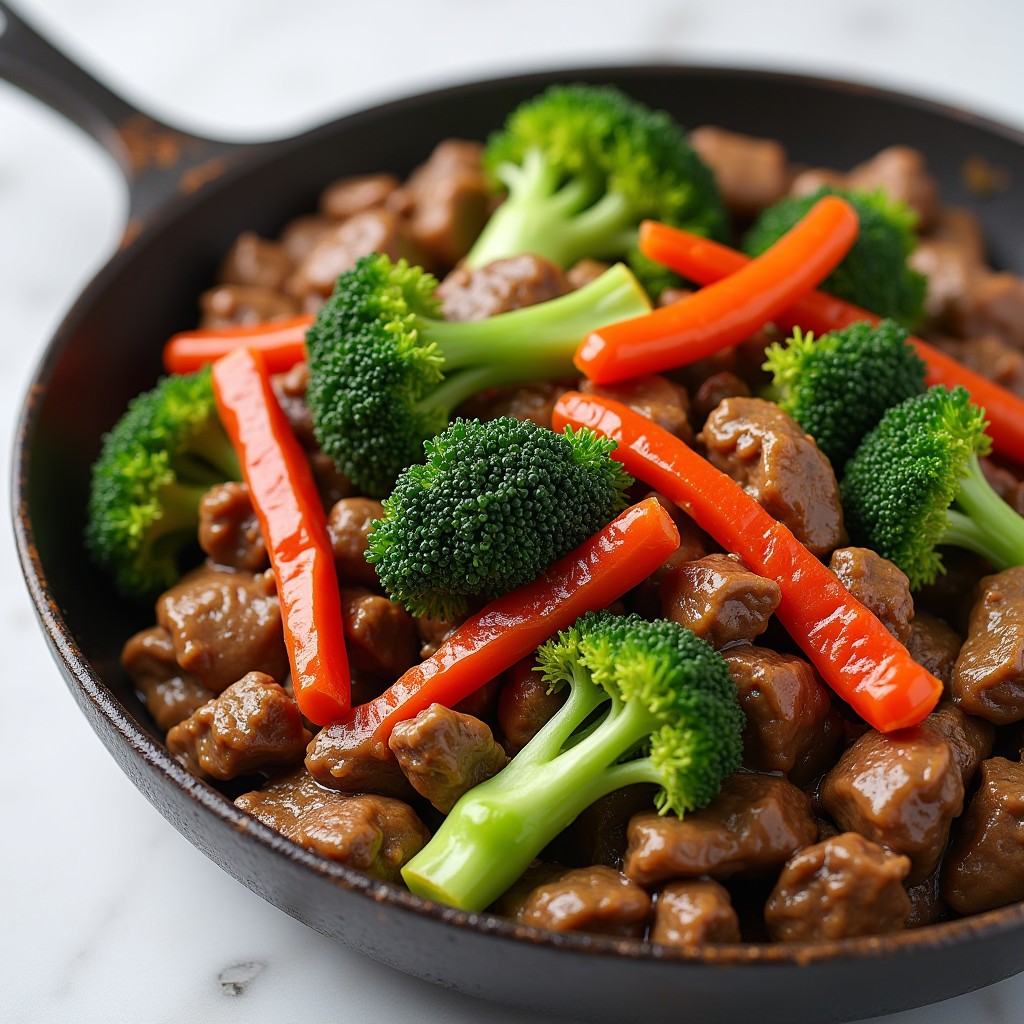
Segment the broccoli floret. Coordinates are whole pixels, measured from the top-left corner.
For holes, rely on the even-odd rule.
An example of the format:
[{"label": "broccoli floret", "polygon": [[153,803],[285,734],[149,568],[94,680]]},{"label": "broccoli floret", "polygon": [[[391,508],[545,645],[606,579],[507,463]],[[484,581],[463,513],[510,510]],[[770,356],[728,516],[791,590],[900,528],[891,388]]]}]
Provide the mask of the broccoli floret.
[{"label": "broccoli floret", "polygon": [[740,764],[744,718],[726,660],[686,628],[667,620],[647,621],[634,614],[623,617],[603,612],[587,614],[538,650],[538,659],[546,680],[555,688],[570,686],[566,703],[501,773],[464,794],[430,841],[403,869],[402,874],[411,891],[472,912],[488,906],[518,878],[529,862],[591,803],[610,792],[633,783],[653,783],[660,787],[656,802],[660,812],[680,815],[706,805],[718,793],[722,780]]},{"label": "broccoli floret", "polygon": [[497,190],[507,189],[508,196],[492,216],[467,257],[469,266],[481,266],[491,261],[525,252],[537,253],[566,268],[582,258],[611,259],[627,258],[644,281],[651,265],[636,250],[639,221],[652,218],[699,233],[724,239],[727,223],[713,174],[689,144],[683,131],[666,112],[651,110],[614,88],[578,84],[555,86],[513,110],[502,129],[489,137],[484,156],[484,167]]},{"label": "broccoli floret", "polygon": [[824,187],[810,196],[785,198],[764,211],[744,238],[743,247],[750,255],[760,255],[804,217],[817,200],[826,195],[838,195],[850,202],[858,215],[860,224],[858,237],[845,257],[821,286],[823,290],[883,317],[889,317],[912,329],[921,318],[927,279],[907,265],[907,258],[916,245],[914,230],[916,215],[906,204],[888,199],[881,190],[873,193]]},{"label": "broccoli floret", "polygon": [[355,268],[339,277],[336,287],[307,335],[309,374],[307,398],[317,442],[362,492],[375,496],[388,494],[400,470],[421,460],[424,440],[444,430],[455,407],[482,390],[503,385],[576,375],[571,359],[579,342],[592,331],[611,322],[641,315],[651,308],[645,293],[625,265],[615,265],[585,287],[556,299],[475,322],[447,322],[441,318],[434,277],[402,260],[393,264],[386,255],[372,254],[359,260]]},{"label": "broccoli floret", "polygon": [[854,541],[869,546],[902,568],[913,588],[932,582],[943,569],[937,545],[961,546],[982,555],[1000,569],[1024,563],[1024,520],[992,490],[982,472],[977,458],[990,450],[991,440],[985,433],[984,410],[972,405],[967,389],[935,386],[889,410],[848,463],[841,487],[847,527]]},{"label": "broccoli floret", "polygon": [[907,339],[907,332],[893,320],[883,320],[877,327],[862,321],[818,338],[796,329],[788,344],[775,343],[766,350],[763,368],[773,375],[771,397],[810,434],[839,473],[866,434],[874,428],[888,409],[925,390],[925,365]]},{"label": "broccoli floret", "polygon": [[609,457],[616,444],[585,429],[558,434],[532,423],[505,417],[486,422],[457,420],[439,436],[426,443],[426,464],[410,466],[400,475],[393,494],[384,502],[385,516],[373,524],[366,558],[375,565],[383,588],[413,614],[450,618],[466,609],[467,597],[493,598],[536,579],[547,566],[597,532],[627,505],[625,490],[633,483],[620,464]]},{"label": "broccoli floret", "polygon": [[87,548],[97,564],[111,574],[118,589],[128,597],[146,598],[170,586],[179,579],[178,556],[197,535],[199,501],[206,490],[220,482],[242,479],[238,459],[218,417],[209,368],[191,374],[164,377],[155,388],[136,397],[102,442],[101,452],[92,469],[85,536]]}]

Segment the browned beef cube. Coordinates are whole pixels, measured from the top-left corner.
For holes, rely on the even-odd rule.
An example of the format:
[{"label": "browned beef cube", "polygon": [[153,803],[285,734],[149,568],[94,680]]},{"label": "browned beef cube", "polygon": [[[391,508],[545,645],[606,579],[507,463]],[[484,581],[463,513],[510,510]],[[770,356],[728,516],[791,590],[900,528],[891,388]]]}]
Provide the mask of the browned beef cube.
[{"label": "browned beef cube", "polygon": [[961,647],[961,638],[945,621],[926,611],[918,611],[909,625],[908,636],[904,642],[913,659],[946,684],[950,681],[954,665]]},{"label": "browned beef cube", "polygon": [[560,396],[569,390],[569,384],[543,381],[519,386],[500,388],[487,391],[475,396],[461,406],[458,411],[464,418],[476,418],[486,421],[506,415],[523,421],[527,420],[547,428],[551,427],[553,409]]},{"label": "browned beef cube", "polygon": [[690,405],[686,389],[660,375],[645,375],[618,384],[596,385],[585,378],[581,381],[579,390],[583,393],[609,398],[625,405],[652,421],[688,444],[693,443],[693,433],[689,420]]},{"label": "browned beef cube", "polygon": [[350,662],[354,668],[392,681],[418,661],[419,642],[415,622],[401,606],[380,595],[361,589],[342,586],[341,591],[342,615],[347,649]]},{"label": "browned beef cube", "polygon": [[775,203],[787,193],[792,175],[786,151],[776,140],[745,135],[714,126],[702,126],[690,132],[690,140],[702,159],[712,170],[724,203],[732,215],[740,219],[751,219],[766,207]]},{"label": "browned beef cube", "polygon": [[955,322],[957,311],[963,309],[969,299],[977,277],[986,273],[985,268],[960,247],[949,242],[937,239],[923,239],[908,259],[908,265],[926,277],[927,286],[924,305],[924,310],[928,325],[933,328],[950,329]]},{"label": "browned beef cube", "polygon": [[750,397],[750,389],[747,383],[735,373],[726,370],[711,374],[703,380],[694,394],[691,413],[692,423],[696,429],[700,430],[713,410],[724,400],[731,397]]},{"label": "browned beef cube", "polygon": [[163,627],[155,626],[135,634],[125,643],[121,656],[121,664],[144,699],[148,711],[161,731],[165,731],[185,719],[214,696],[212,692],[201,685],[196,677],[180,668],[177,662],[170,635]]},{"label": "browned beef cube", "polygon": [[739,641],[751,641],[762,633],[781,598],[778,583],[751,572],[735,555],[711,554],[691,562],[682,563],[665,573],[661,585],[661,607],[663,616],[690,629],[717,649]]},{"label": "browned beef cube", "polygon": [[477,718],[451,710],[436,702],[409,721],[398,722],[389,738],[389,747],[415,790],[441,812],[447,814],[464,793],[494,775],[503,768],[508,760],[501,746],[494,741],[490,728]]},{"label": "browned beef cube", "polygon": [[672,881],[657,893],[654,910],[654,920],[649,937],[651,942],[675,946],[691,946],[695,944],[739,942],[741,937],[738,919],[727,890],[717,882],[711,879]]},{"label": "browned beef cube", "polygon": [[223,572],[203,569],[190,574],[160,597],[156,606],[158,623],[170,633],[178,665],[196,676],[204,687],[218,693],[250,671],[261,672],[281,681],[288,671],[288,659],[284,641],[281,615],[274,577],[270,570],[263,573]]},{"label": "browned beef cube", "polygon": [[441,300],[445,320],[465,322],[482,320],[500,314],[544,302],[566,294],[571,289],[562,270],[542,256],[526,253],[495,261],[479,268],[461,265],[451,272],[438,287],[436,295]]},{"label": "browned beef cube", "polygon": [[306,768],[311,777],[322,786],[345,793],[369,792],[412,800],[415,793],[388,747],[370,740],[353,738],[350,731],[335,725],[328,725],[318,732],[308,746],[305,761]]},{"label": "browned beef cube", "polygon": [[717,468],[728,474],[774,518],[788,527],[807,548],[820,558],[846,542],[838,484],[830,462],[805,432],[775,404],[758,398],[731,397],[724,400],[709,416],[698,439],[706,446],[708,459]]},{"label": "browned beef cube", "polygon": [[994,757],[981,765],[979,788],[971,800],[943,865],[941,885],[943,894],[951,906],[962,915],[978,913],[1024,899],[1024,764]]},{"label": "browned beef cube", "polygon": [[978,766],[992,754],[996,736],[995,726],[983,719],[971,715],[950,700],[943,700],[933,713],[925,720],[926,724],[945,739],[952,749],[955,761],[960,769],[965,789],[971,784]]},{"label": "browned beef cube", "polygon": [[294,218],[287,223],[280,236],[280,243],[295,265],[300,264],[323,236],[334,224],[330,219],[318,214],[306,214]]},{"label": "browned beef cube", "polygon": [[818,831],[809,797],[783,778],[738,772],[726,779],[720,793],[705,809],[687,814],[683,819],[653,812],[640,813],[630,820],[624,870],[627,876],[645,886],[676,878],[692,878],[707,875],[720,880],[737,875],[760,876],[780,867],[794,853],[818,839]]},{"label": "browned beef cube", "polygon": [[239,236],[222,263],[219,274],[220,283],[248,286],[280,293],[293,269],[293,261],[281,245],[262,238],[253,232],[247,231]]},{"label": "browned beef cube", "polygon": [[855,547],[845,547],[834,551],[830,560],[830,568],[853,596],[870,610],[896,638],[906,643],[909,632],[909,624],[915,615],[908,577],[894,564],[870,549]]},{"label": "browned beef cube", "polygon": [[1024,719],[1024,566],[1017,566],[982,579],[980,593],[971,612],[968,635],[954,666],[951,682],[951,695],[965,710],[1000,726]]},{"label": "browned beef cube", "polygon": [[910,860],[854,832],[847,832],[801,850],[785,865],[766,905],[765,920],[769,935],[778,942],[814,942],[890,933],[902,929],[911,909],[911,903],[902,883],[910,868]]},{"label": "browned beef cube", "polygon": [[280,292],[252,286],[224,284],[208,290],[200,296],[201,326],[206,327],[217,327],[231,325],[252,325],[279,317],[292,316],[298,312],[298,305],[292,298]]},{"label": "browned beef cube", "polygon": [[509,678],[500,688],[498,704],[498,721],[505,749],[510,756],[515,756],[554,715],[566,700],[566,691],[549,692],[549,684],[545,682],[539,672],[534,671],[535,662],[532,657],[515,664],[509,674]]},{"label": "browned beef cube", "polygon": [[973,285],[966,299],[956,311],[954,327],[960,336],[970,338],[994,334],[1017,348],[1024,348],[1024,279],[1012,273],[979,274],[973,280]]},{"label": "browned beef cube", "polygon": [[936,730],[924,726],[885,734],[870,729],[846,750],[835,768],[825,777],[820,794],[823,807],[844,830],[855,831],[910,858],[912,867],[907,881],[912,885],[924,880],[934,871],[947,841],[952,821],[962,811],[964,788],[960,767],[948,742]]},{"label": "browned beef cube", "polygon": [[384,517],[384,507],[378,500],[362,497],[349,497],[341,500],[332,507],[327,524],[339,576],[344,580],[369,585],[377,585],[377,575],[374,566],[367,561],[365,556],[368,546],[368,538],[373,521]]},{"label": "browned beef cube", "polygon": [[828,766],[841,737],[841,731],[828,692],[814,668],[801,658],[750,645],[741,645],[724,651],[747,721],[744,733],[744,766],[758,771],[781,772],[798,784],[807,784]]},{"label": "browned beef cube", "polygon": [[389,197],[399,186],[398,179],[393,175],[385,173],[344,177],[333,182],[326,187],[321,195],[319,204],[321,213],[331,220],[344,220],[358,213],[382,206],[386,203]]},{"label": "browned beef cube", "polygon": [[189,769],[197,774],[221,780],[228,780],[253,771],[260,771],[299,763],[312,736],[304,727],[296,704],[284,689],[270,677],[258,672],[250,672],[169,731],[166,745]]},{"label": "browned beef cube", "polygon": [[650,898],[643,888],[609,867],[598,865],[569,871],[555,880],[539,885],[524,901],[517,916],[522,923],[558,931],[577,931],[625,937],[641,938],[645,931],[651,905]]},{"label": "browned beef cube", "polygon": [[268,554],[246,483],[228,482],[216,485],[204,494],[200,502],[198,537],[200,546],[213,564],[220,567],[260,572],[268,566]]}]

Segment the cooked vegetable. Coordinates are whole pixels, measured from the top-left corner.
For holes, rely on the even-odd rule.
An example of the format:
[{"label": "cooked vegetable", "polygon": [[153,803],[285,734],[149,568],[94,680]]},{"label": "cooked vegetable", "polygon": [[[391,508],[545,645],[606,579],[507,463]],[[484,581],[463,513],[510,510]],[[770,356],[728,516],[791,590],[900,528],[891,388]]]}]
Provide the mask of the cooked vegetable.
[{"label": "cooked vegetable", "polygon": [[342,616],[337,574],[323,507],[306,457],[274,396],[267,369],[258,353],[242,349],[216,362],[211,375],[223,423],[237,451],[276,579],[295,700],[303,714],[317,725],[324,725],[348,711],[351,705],[349,668],[342,628]]},{"label": "cooked vegetable", "polygon": [[661,812],[681,815],[706,805],[718,793],[723,779],[740,765],[744,717],[726,660],[689,630],[673,622],[599,612],[586,615],[538,650],[538,663],[551,687],[570,687],[566,702],[543,728],[501,772],[463,795],[430,841],[401,871],[411,891],[466,910],[481,911],[506,890],[546,845],[592,803],[608,793],[634,783],[652,783],[660,787],[655,799]]},{"label": "cooked vegetable", "polygon": [[1024,520],[995,493],[982,474],[977,457],[988,453],[992,443],[985,433],[984,411],[971,404],[967,389],[936,386],[890,410],[863,442],[847,465],[842,484],[843,504],[851,537],[894,562],[906,573],[913,588],[933,581],[942,571],[942,560],[936,545],[960,546],[982,555],[1000,569],[1024,563]]},{"label": "cooked vegetable", "polygon": [[645,263],[636,264],[636,233],[641,219],[652,217],[705,234],[724,237],[727,225],[713,175],[689,144],[682,129],[666,113],[653,111],[610,86],[565,85],[553,87],[513,111],[502,130],[490,136],[484,156],[485,169],[498,189],[508,189],[508,196],[494,213],[466,258],[470,267],[525,252],[537,253],[566,268],[581,259],[629,259],[642,277]]},{"label": "cooked vegetable", "polygon": [[691,363],[748,338],[783,309],[822,281],[844,256],[857,236],[857,217],[850,205],[836,197],[826,197],[807,212],[806,216],[769,249],[738,272],[676,302],[634,319],[614,323],[590,334],[582,344],[575,359],[577,367],[597,384],[607,384]]},{"label": "cooked vegetable", "polygon": [[167,342],[163,351],[164,368],[171,373],[193,372],[242,346],[261,352],[264,364],[270,372],[284,372],[305,358],[305,336],[314,319],[313,315],[305,314],[285,319],[275,319],[259,323],[206,328],[178,333]]},{"label": "cooked vegetable", "polygon": [[93,560],[112,576],[119,590],[127,596],[145,599],[174,584],[180,576],[178,559],[185,547],[195,543],[200,498],[214,484],[241,478],[238,461],[218,417],[208,370],[193,375],[164,377],[155,388],[138,396],[104,439],[99,457],[92,468],[85,541]]},{"label": "cooked vegetable", "polygon": [[633,481],[610,455],[615,444],[586,430],[556,434],[531,422],[503,417],[486,422],[457,420],[440,435],[425,443],[426,462],[404,470],[370,535],[368,557],[386,591],[415,615],[450,618],[464,612],[469,597],[493,598],[538,578],[544,568],[599,530],[627,506],[626,491]]},{"label": "cooked vegetable", "polygon": [[785,198],[763,212],[743,240],[743,249],[753,257],[764,252],[806,215],[809,209],[824,196],[833,195],[846,199],[855,209],[860,222],[859,235],[849,253],[822,285],[823,290],[871,310],[881,316],[892,318],[912,328],[922,315],[927,280],[922,275],[907,265],[907,258],[917,243],[914,233],[915,214],[904,204],[890,199],[881,191],[870,193],[854,190],[823,188],[809,196]]},{"label": "cooked vegetable", "polygon": [[[926,384],[941,384],[951,388],[961,385],[967,388],[975,404],[985,409],[989,422],[987,431],[991,436],[997,453],[1024,465],[1024,400],[917,337],[907,338],[926,365]],[[741,269],[750,258],[721,244],[648,220],[641,226],[640,247],[645,255],[699,284],[710,284]],[[787,331],[799,327],[821,334],[842,329],[860,321],[878,325],[882,320],[874,313],[820,291],[806,294],[775,318],[779,327]]]},{"label": "cooked vegetable", "polygon": [[530,380],[553,379],[573,374],[572,355],[580,339],[597,326],[650,309],[646,296],[625,265],[616,265],[585,287],[556,299],[475,322],[449,323],[440,318],[440,305],[434,294],[437,280],[419,268],[375,254],[360,259],[353,270],[340,276],[333,294],[319,313],[307,336],[310,376],[307,397],[317,440],[346,476],[367,494],[378,496],[390,491],[400,470],[421,460],[423,441],[445,429],[454,408],[473,395],[488,388]]},{"label": "cooked vegetable", "polygon": [[925,390],[925,365],[907,339],[907,332],[890,319],[876,326],[863,321],[817,339],[796,329],[786,345],[775,343],[766,350],[764,368],[773,374],[773,399],[809,433],[839,472],[862,440],[890,408]]},{"label": "cooked vegetable", "polygon": [[369,743],[385,757],[391,729],[397,722],[411,718],[435,702],[451,707],[529,654],[560,629],[566,628],[585,612],[606,608],[662,565],[679,544],[679,534],[669,514],[654,497],[634,505],[550,567],[537,580],[495,600],[465,622],[427,660],[411,669],[374,700],[354,708],[338,726],[347,732],[351,747]]},{"label": "cooked vegetable", "polygon": [[619,442],[613,457],[621,459],[629,472],[678,504],[727,551],[739,554],[753,571],[777,582],[783,595],[775,614],[834,691],[871,725],[884,732],[919,723],[936,705],[943,685],[910,657],[906,649],[865,606],[853,598],[837,577],[750,497],[741,487],[674,436],[623,405],[605,398],[568,393],[555,406],[554,423],[558,426],[588,427]]}]

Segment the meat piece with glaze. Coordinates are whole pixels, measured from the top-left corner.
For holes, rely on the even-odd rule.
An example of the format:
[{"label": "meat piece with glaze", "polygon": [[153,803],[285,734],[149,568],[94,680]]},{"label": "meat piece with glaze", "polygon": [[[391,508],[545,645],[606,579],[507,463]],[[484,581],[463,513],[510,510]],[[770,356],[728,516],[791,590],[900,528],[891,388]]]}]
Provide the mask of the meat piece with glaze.
[{"label": "meat piece with glaze", "polygon": [[683,387],[660,375],[653,374],[635,378],[621,383],[608,385],[597,385],[584,377],[580,382],[579,389],[581,393],[605,397],[621,403],[649,419],[686,443],[693,444],[693,433],[689,420],[690,407],[687,393]]},{"label": "meat piece with glaze", "polygon": [[739,942],[741,938],[739,923],[728,892],[721,884],[709,879],[672,881],[657,893],[654,908],[654,918],[649,937],[649,941],[665,945],[685,947],[697,944]]},{"label": "meat piece with glaze", "polygon": [[741,645],[724,651],[747,722],[744,732],[744,766],[756,771],[781,772],[798,785],[808,784],[828,767],[841,737],[841,729],[827,689],[812,666],[802,658],[751,645]]},{"label": "meat piece with glaze", "polygon": [[375,586],[378,582],[375,568],[364,557],[368,547],[368,537],[374,520],[382,518],[384,514],[383,505],[378,500],[362,497],[349,497],[341,500],[333,506],[328,517],[327,526],[336,565],[340,578],[346,581]]},{"label": "meat piece with glaze", "polygon": [[967,638],[961,649],[953,670],[950,686],[952,697],[967,711],[1000,726],[1024,720],[1024,566],[1018,566],[981,579],[979,595],[971,611]]},{"label": "meat piece with glaze", "polygon": [[853,596],[870,610],[896,638],[906,644],[909,633],[909,625],[914,616],[914,606],[908,578],[897,566],[868,548],[844,547],[833,552],[830,561],[830,568]]},{"label": "meat piece with glaze", "polygon": [[488,726],[477,718],[451,710],[436,702],[410,720],[399,722],[395,727],[389,740],[389,746],[399,765],[415,790],[441,812],[447,814],[465,792],[494,775],[504,767],[508,759],[500,745],[496,743]]},{"label": "meat piece with glaze", "polygon": [[267,550],[261,532],[259,522],[252,505],[248,488],[245,483],[228,482],[214,486],[200,499],[198,537],[200,546],[214,566],[258,572],[264,570],[269,562]]},{"label": "meat piece with glaze", "polygon": [[323,789],[302,769],[274,781],[266,787],[237,797],[235,805],[302,846],[331,860],[365,872],[384,881],[398,881],[401,867],[425,845],[430,833],[412,809],[400,800],[370,795],[348,796]]},{"label": "meat piece with glaze", "polygon": [[402,606],[380,595],[359,588],[341,587],[342,617],[349,660],[353,668],[393,681],[419,660],[419,641],[415,622]]},{"label": "meat piece with glaze", "polygon": [[911,902],[902,884],[910,868],[910,860],[854,832],[846,832],[806,848],[795,855],[784,867],[766,905],[764,921],[773,940],[784,942],[815,942],[884,934],[902,930],[911,909]]},{"label": "meat piece with glaze", "polygon": [[978,913],[1024,899],[1024,765],[1002,758],[992,758],[981,765],[979,786],[964,815],[944,863],[941,882],[942,893],[950,905],[962,915]]},{"label": "meat piece with glaze", "polygon": [[944,738],[950,746],[957,764],[960,769],[965,790],[969,787],[980,764],[991,755],[996,740],[996,729],[991,723],[967,713],[961,707],[949,700],[943,700],[933,713],[926,718],[925,723]]},{"label": "meat piece with glaze", "polygon": [[323,787],[345,793],[369,792],[411,800],[415,793],[390,750],[369,740],[355,741],[347,730],[329,724],[317,733],[307,747],[305,763],[309,775]]},{"label": "meat piece with glaze", "polygon": [[218,276],[220,283],[264,289],[273,292],[281,292],[293,270],[293,260],[280,244],[262,238],[254,232],[247,231],[239,235],[222,263]]},{"label": "meat piece with glaze", "polygon": [[758,398],[730,397],[721,402],[708,418],[698,439],[705,445],[709,462],[730,476],[772,516],[787,527],[815,555],[822,557],[847,542],[838,485],[830,462],[804,431],[775,404]]},{"label": "meat piece with glaze", "polygon": [[176,659],[170,635],[163,627],[155,626],[134,634],[124,645],[121,655],[121,664],[145,702],[147,709],[160,730],[164,732],[185,719],[215,695],[201,684],[195,676],[182,670]]},{"label": "meat piece with glaze", "polygon": [[954,312],[954,328],[961,337],[972,338],[994,333],[1012,346],[1024,349],[1024,279],[1012,273],[981,274],[975,278],[967,296]]},{"label": "meat piece with glaze", "polygon": [[498,701],[498,722],[506,751],[511,756],[515,756],[551,718],[566,701],[566,692],[549,692],[549,684],[545,682],[539,672],[534,671],[535,660],[531,657],[518,662],[509,672],[509,677],[500,689]]},{"label": "meat piece with glaze", "polygon": [[280,292],[258,287],[230,284],[224,284],[208,290],[200,296],[200,326],[205,327],[218,327],[232,325],[254,325],[277,317],[294,316],[298,311],[298,304],[290,297]]},{"label": "meat piece with glaze", "polygon": [[543,883],[533,890],[520,907],[516,918],[522,923],[556,931],[576,931],[624,937],[643,938],[651,905],[650,898],[643,888],[609,867],[598,865],[569,871],[552,881]]},{"label": "meat piece with glaze", "polygon": [[751,572],[738,557],[722,554],[710,554],[691,562],[681,563],[665,573],[661,585],[662,616],[690,629],[717,649],[733,643],[753,640],[766,629],[771,616],[781,600],[781,593],[777,583]]},{"label": "meat piece with glaze", "polygon": [[701,126],[690,132],[689,139],[701,158],[712,170],[724,204],[733,217],[743,220],[753,219],[761,210],[782,198],[788,190],[792,174],[785,149],[776,140],[745,135],[714,126]]},{"label": "meat piece with glaze", "polygon": [[183,764],[196,774],[224,781],[252,772],[283,767],[301,762],[311,735],[305,728],[296,704],[284,689],[270,677],[258,672],[250,672],[169,731],[166,746]]},{"label": "meat piece with glaze", "polygon": [[260,672],[282,681],[288,672],[288,659],[284,641],[281,613],[273,573],[224,572],[202,569],[188,575],[159,597],[156,605],[157,621],[170,635],[178,665],[196,677],[204,687],[217,694],[249,672]]},{"label": "meat piece with glaze", "polygon": [[676,878],[692,878],[707,875],[720,880],[736,876],[763,876],[778,868],[796,852],[818,839],[818,827],[813,817],[811,801],[806,794],[783,778],[739,772],[726,779],[720,793],[705,809],[687,814],[683,819],[646,811],[630,820],[624,870],[627,876],[645,886]]},{"label": "meat piece with glaze", "polygon": [[949,743],[936,730],[924,725],[887,734],[869,730],[850,746],[824,780],[819,793],[823,807],[843,829],[859,833],[910,858],[911,868],[907,881],[913,885],[927,878],[937,866],[948,838],[952,822],[962,811],[964,792],[962,772]]},{"label": "meat piece with glaze", "polygon": [[451,272],[437,288],[436,295],[441,301],[443,314],[446,320],[465,322],[482,320],[503,313],[530,306],[559,297],[571,290],[562,269],[540,256],[527,253],[495,261],[479,268],[461,265]]},{"label": "meat piece with glaze", "polygon": [[330,220],[341,221],[362,212],[383,206],[400,185],[395,175],[384,173],[371,174],[343,177],[328,185],[321,194],[319,204],[320,212]]},{"label": "meat piece with glaze", "polygon": [[962,641],[959,635],[942,619],[928,611],[918,611],[909,625],[908,634],[904,642],[913,659],[947,685],[950,681],[954,665],[961,649]]}]

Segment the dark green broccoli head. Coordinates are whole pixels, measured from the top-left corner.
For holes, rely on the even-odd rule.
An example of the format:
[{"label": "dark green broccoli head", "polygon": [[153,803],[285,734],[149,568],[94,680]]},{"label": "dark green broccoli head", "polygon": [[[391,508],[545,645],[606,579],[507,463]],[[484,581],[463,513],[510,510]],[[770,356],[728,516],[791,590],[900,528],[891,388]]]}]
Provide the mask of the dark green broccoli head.
[{"label": "dark green broccoli head", "polygon": [[536,579],[548,565],[586,540],[625,507],[624,491],[632,481],[619,464],[608,457],[615,444],[586,430],[557,434],[529,422],[503,418],[487,422],[458,420],[426,445],[426,464],[411,466],[401,474],[391,496],[384,502],[385,516],[373,525],[366,559],[375,565],[383,587],[413,614],[449,617],[465,609],[468,598],[492,598]]},{"label": "dark green broccoli head", "polygon": [[691,631],[674,622],[663,619],[648,621],[635,614],[619,616],[606,612],[589,613],[538,650],[538,666],[552,684],[571,679],[582,665],[593,682],[626,707],[641,705],[652,718],[644,752],[662,788],[655,800],[661,813],[670,812],[680,815],[707,805],[720,790],[723,779],[740,765],[745,717],[738,703],[737,689],[724,658]]},{"label": "dark green broccoli head", "polygon": [[826,195],[838,195],[852,204],[860,220],[859,236],[845,257],[822,285],[823,290],[883,317],[891,318],[912,329],[921,318],[926,288],[926,279],[906,263],[916,244],[914,229],[916,215],[906,204],[890,200],[880,191],[871,193],[825,187],[810,196],[785,198],[764,211],[744,238],[743,249],[752,256],[760,255],[800,221],[820,198]]},{"label": "dark green broccoli head", "polygon": [[878,423],[887,409],[925,390],[925,365],[908,340],[907,331],[890,319],[876,326],[861,321],[817,339],[796,329],[787,345],[776,343],[767,348],[764,369],[773,375],[774,399],[815,441],[839,472],[867,433]]},{"label": "dark green broccoli head", "polygon": [[[612,86],[556,85],[512,111],[503,128],[490,137],[485,153],[485,167],[496,187],[508,189],[508,198],[492,218],[467,258],[473,267],[522,252],[536,252],[565,267],[585,257],[609,259],[637,257],[636,236],[640,220],[648,217],[714,237],[725,237],[726,220],[713,175],[686,140],[684,132],[666,112],[650,110]],[[649,264],[633,263],[641,275]]]},{"label": "dark green broccoli head", "polygon": [[853,540],[871,547],[905,571],[914,588],[933,581],[942,570],[942,561],[936,545],[951,544],[975,550],[1001,568],[1024,563],[1024,521],[992,491],[981,472],[977,457],[990,451],[991,441],[985,432],[984,410],[972,405],[967,389],[935,386],[889,410],[847,464],[841,489],[847,526]]},{"label": "dark green broccoli head", "polygon": [[85,536],[86,546],[96,563],[111,574],[119,590],[128,596],[146,598],[172,585],[179,577],[178,557],[184,548],[195,541],[200,497],[211,485],[241,478],[238,460],[220,422],[208,368],[193,374],[166,377],[152,390],[137,396],[104,439],[99,457],[93,465]]}]

